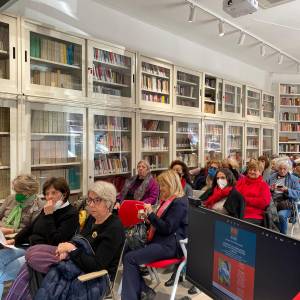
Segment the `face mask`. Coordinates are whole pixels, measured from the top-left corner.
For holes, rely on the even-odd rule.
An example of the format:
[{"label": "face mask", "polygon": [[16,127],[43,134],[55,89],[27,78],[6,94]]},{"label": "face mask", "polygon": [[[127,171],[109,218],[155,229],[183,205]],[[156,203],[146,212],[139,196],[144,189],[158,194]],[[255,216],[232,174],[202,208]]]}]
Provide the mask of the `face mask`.
[{"label": "face mask", "polygon": [[218,178],[217,183],[220,189],[224,189],[227,185],[227,180],[225,179],[219,179]]},{"label": "face mask", "polygon": [[23,194],[17,193],[15,196],[16,201],[19,202],[24,202],[26,200],[27,196]]},{"label": "face mask", "polygon": [[63,195],[60,199],[60,200],[57,201],[54,206],[54,210],[56,210],[60,208],[64,203],[63,200]]},{"label": "face mask", "polygon": [[217,171],[217,169],[213,167],[210,167],[208,170],[208,175],[211,175],[209,176],[214,177]]}]

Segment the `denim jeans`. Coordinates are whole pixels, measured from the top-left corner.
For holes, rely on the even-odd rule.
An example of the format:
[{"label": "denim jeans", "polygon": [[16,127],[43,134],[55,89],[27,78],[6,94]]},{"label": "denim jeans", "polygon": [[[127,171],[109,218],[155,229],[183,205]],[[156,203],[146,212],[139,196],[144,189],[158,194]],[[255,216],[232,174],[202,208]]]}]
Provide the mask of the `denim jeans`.
[{"label": "denim jeans", "polygon": [[278,212],[279,218],[279,228],[281,233],[286,234],[287,234],[288,224],[288,219],[291,215],[291,210],[289,209],[284,209],[286,210],[281,210]]},{"label": "denim jeans", "polygon": [[18,273],[25,261],[25,257],[24,257],[26,250],[21,248],[19,248],[13,249],[7,248],[0,250],[0,300],[2,297],[4,286],[4,282],[7,281],[14,280],[17,276]]}]

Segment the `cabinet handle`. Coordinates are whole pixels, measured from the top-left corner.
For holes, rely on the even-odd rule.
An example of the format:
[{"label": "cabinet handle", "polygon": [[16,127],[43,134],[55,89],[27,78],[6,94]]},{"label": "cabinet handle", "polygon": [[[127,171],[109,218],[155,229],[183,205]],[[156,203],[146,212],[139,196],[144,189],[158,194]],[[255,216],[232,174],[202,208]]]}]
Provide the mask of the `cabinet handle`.
[{"label": "cabinet handle", "polygon": [[135,75],[133,73],[133,84],[135,81]]},{"label": "cabinet handle", "polygon": [[15,59],[15,47],[13,47],[13,59]]},{"label": "cabinet handle", "polygon": [[25,50],[25,62],[27,62],[27,50]]}]

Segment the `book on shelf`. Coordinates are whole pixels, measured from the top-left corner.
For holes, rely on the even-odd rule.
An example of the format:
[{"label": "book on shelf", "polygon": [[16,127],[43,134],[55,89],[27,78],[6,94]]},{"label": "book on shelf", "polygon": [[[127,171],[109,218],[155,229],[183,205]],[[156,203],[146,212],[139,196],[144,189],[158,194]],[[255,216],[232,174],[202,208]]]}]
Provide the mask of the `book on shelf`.
[{"label": "book on shelf", "polygon": [[156,120],[142,120],[142,130],[145,131],[157,131],[158,129],[161,130],[160,126],[158,125],[160,125],[160,121]]},{"label": "book on shelf", "polygon": [[142,77],[142,89],[148,90],[152,92],[159,92],[169,94],[169,79],[165,79],[154,77],[153,77],[143,74]]},{"label": "book on shelf", "polygon": [[206,124],[205,127],[205,134],[220,135],[224,134],[223,133],[223,127],[221,126],[210,124]]},{"label": "book on shelf", "polygon": [[300,132],[300,124],[294,123],[287,123],[281,122],[280,125],[280,130],[282,131],[299,132]]},{"label": "book on shelf", "polygon": [[116,155],[116,154],[111,156],[103,155],[99,154],[101,155],[96,155],[94,161],[94,174],[95,176],[100,175],[105,175],[116,174],[120,173],[129,172],[129,167],[128,160],[129,160],[126,155],[122,155],[120,158],[120,155]]},{"label": "book on shelf", "polygon": [[122,135],[120,134],[116,135],[116,133],[112,132],[102,132],[104,133],[99,133],[95,134],[95,151],[100,153],[107,154],[112,151],[114,152],[129,151],[129,144],[130,146],[129,137],[126,135]]},{"label": "book on shelf", "polygon": [[156,154],[152,155],[144,155],[143,158],[145,160],[149,163],[151,169],[166,168],[168,168],[168,155],[160,154]]},{"label": "book on shelf", "polygon": [[130,130],[130,126],[131,120],[130,118],[121,117],[107,116],[102,116],[96,115],[94,121],[94,127],[95,129],[112,130],[121,130],[125,131]]},{"label": "book on shelf", "polygon": [[0,107],[0,132],[9,132],[10,130],[10,112],[9,108],[4,107]]},{"label": "book on shelf", "polygon": [[169,79],[170,74],[170,70],[166,68],[161,67],[159,66],[144,62],[142,62],[142,71],[147,73],[155,75],[164,77],[168,77]]},{"label": "book on shelf", "polygon": [[178,71],[177,74],[177,80],[184,81],[188,83],[199,84],[199,77],[194,75]]},{"label": "book on shelf", "polygon": [[142,91],[142,100],[146,101],[155,102],[166,104],[169,104],[169,96],[167,95],[152,94],[146,91]]},{"label": "book on shelf", "polygon": [[109,67],[105,67],[100,64],[97,65],[93,64],[93,69],[92,67],[93,75],[93,79],[96,80],[103,81],[103,83],[111,83],[123,85],[130,85],[130,81],[131,75],[125,74],[119,71],[117,71]]},{"label": "book on shelf", "polygon": [[167,138],[159,136],[151,136],[147,137],[143,137],[143,140],[142,145],[143,151],[152,150],[168,150],[167,139]]},{"label": "book on shelf", "polygon": [[197,88],[194,86],[184,86],[179,84],[181,83],[178,83],[176,91],[177,91],[177,95],[178,97],[182,96],[184,97],[197,98],[195,99],[189,99],[192,100],[197,100],[198,98],[197,92]]},{"label": "book on shelf", "polygon": [[10,170],[0,170],[0,199],[4,199],[5,198],[10,194],[10,186],[11,188],[10,179]]},{"label": "book on shelf", "polygon": [[257,128],[248,127],[247,130],[247,134],[249,135],[253,135],[258,136],[259,134],[259,129]]},{"label": "book on shelf", "polygon": [[290,121],[300,121],[300,113],[283,112],[280,112],[280,122],[281,120]]},{"label": "book on shelf", "polygon": [[[300,145],[298,144],[279,144],[279,152],[300,152]],[[270,146],[269,148],[271,148]]]},{"label": "book on shelf", "polygon": [[281,97],[280,100],[280,105],[293,106],[300,106],[300,98],[295,98]]},{"label": "book on shelf", "polygon": [[93,47],[94,59],[95,61],[101,62],[108,63],[125,67],[130,68],[131,64],[131,58],[123,55],[117,54],[116,53],[100,49],[94,48]]},{"label": "book on shelf", "polygon": [[281,84],[280,87],[280,93],[283,94],[298,94],[299,92],[299,90],[298,85],[286,84]]}]

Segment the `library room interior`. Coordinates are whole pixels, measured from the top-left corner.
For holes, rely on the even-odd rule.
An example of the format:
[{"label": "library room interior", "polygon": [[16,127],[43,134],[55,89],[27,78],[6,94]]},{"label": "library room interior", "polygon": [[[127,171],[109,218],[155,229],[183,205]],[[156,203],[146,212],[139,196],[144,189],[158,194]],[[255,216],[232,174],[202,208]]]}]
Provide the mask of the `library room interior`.
[{"label": "library room interior", "polygon": [[257,300],[300,300],[300,124],[300,0],[8,0],[0,2],[0,300],[206,300],[210,299]]}]

